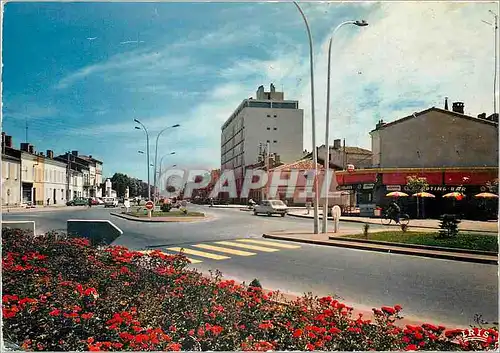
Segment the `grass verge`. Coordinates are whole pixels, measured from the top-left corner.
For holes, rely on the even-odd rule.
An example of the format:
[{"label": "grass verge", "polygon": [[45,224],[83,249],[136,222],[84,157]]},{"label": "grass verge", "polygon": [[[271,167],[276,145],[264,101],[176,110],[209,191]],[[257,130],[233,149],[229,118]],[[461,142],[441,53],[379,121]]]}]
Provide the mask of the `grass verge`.
[{"label": "grass verge", "polygon": [[[437,233],[425,232],[412,232],[390,231],[385,231],[370,233],[367,240],[384,241],[389,242],[410,244],[431,246],[455,248],[474,250],[498,252],[498,239],[497,235],[483,234],[460,232],[457,237],[450,239],[437,239]],[[342,236],[345,238],[366,239],[364,234]]]},{"label": "grass verge", "polygon": [[[180,211],[173,211],[173,210],[169,212],[152,212],[152,217],[204,217],[205,215],[204,213],[200,212],[189,212],[186,214]],[[138,211],[140,212],[132,212],[126,213],[126,214],[131,216],[143,218],[144,217],[148,217],[148,216],[147,212],[143,211]]]}]

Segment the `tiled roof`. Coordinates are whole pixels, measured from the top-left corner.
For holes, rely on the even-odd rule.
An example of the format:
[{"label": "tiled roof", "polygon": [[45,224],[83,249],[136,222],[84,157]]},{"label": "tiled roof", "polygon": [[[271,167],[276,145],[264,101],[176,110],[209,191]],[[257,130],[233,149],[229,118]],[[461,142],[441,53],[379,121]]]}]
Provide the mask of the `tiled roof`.
[{"label": "tiled roof", "polygon": [[[292,170],[310,170],[314,169],[314,164],[312,160],[310,159],[303,159],[291,163],[289,164],[285,164],[272,169],[273,170],[279,170],[283,171]],[[318,163],[318,165],[317,163],[318,169],[323,169],[323,166]]]},{"label": "tiled roof", "polygon": [[361,154],[370,155],[373,153],[369,150],[358,147],[347,147],[347,146],[345,147],[346,153],[351,154]]}]

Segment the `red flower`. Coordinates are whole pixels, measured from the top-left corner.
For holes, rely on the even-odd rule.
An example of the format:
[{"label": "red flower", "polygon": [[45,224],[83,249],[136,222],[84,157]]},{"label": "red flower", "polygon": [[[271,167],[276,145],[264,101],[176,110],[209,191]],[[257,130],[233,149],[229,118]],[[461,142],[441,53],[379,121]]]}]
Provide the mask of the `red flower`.
[{"label": "red flower", "polygon": [[407,351],[415,351],[419,348],[416,345],[412,344],[410,345],[409,345],[404,349]]},{"label": "red flower", "polygon": [[51,316],[59,316],[61,312],[61,310],[57,309],[52,310],[49,314]]},{"label": "red flower", "polygon": [[173,351],[180,351],[182,347],[181,344],[177,343],[170,343],[167,347],[168,350]]},{"label": "red flower", "polygon": [[402,309],[401,305],[398,304],[394,306],[394,309],[397,311],[401,311]]},{"label": "red flower", "polygon": [[306,346],[306,350],[311,351],[315,349],[314,345],[310,344],[309,342]]},{"label": "red flower", "polygon": [[390,307],[381,307],[382,311],[390,315],[392,315],[396,313],[396,310],[394,308]]},{"label": "red flower", "polygon": [[330,328],[328,332],[331,334],[336,334],[341,332],[341,330],[335,327],[331,327],[333,328]]},{"label": "red flower", "polygon": [[81,318],[84,319],[88,320],[89,319],[93,317],[93,313],[85,313],[81,315]]},{"label": "red flower", "polygon": [[112,344],[113,348],[117,349],[121,349],[123,346],[123,344],[121,343],[116,342]]},{"label": "red flower", "polygon": [[298,338],[302,336],[303,332],[302,329],[296,329],[293,334],[294,339],[295,338]]}]

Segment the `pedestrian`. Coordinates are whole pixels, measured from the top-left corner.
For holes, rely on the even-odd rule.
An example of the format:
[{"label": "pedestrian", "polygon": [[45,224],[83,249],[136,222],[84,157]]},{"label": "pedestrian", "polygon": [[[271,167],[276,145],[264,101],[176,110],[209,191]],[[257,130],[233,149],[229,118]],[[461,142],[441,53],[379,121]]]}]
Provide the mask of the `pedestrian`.
[{"label": "pedestrian", "polygon": [[47,206],[51,205],[50,204],[50,198],[48,198],[47,201]]},{"label": "pedestrian", "polygon": [[91,208],[92,204],[92,198],[88,198],[88,208]]}]

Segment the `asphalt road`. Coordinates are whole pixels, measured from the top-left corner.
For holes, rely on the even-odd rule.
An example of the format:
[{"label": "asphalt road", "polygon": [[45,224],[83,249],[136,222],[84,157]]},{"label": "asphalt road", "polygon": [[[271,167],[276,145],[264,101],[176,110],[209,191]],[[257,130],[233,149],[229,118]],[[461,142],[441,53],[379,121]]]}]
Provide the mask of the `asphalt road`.
[{"label": "asphalt road", "polygon": [[[404,308],[403,315],[449,325],[465,326],[473,324],[474,314],[482,314],[485,320],[498,321],[498,266],[461,262],[341,248],[271,241],[260,238],[264,232],[283,230],[312,230],[312,220],[307,219],[255,216],[250,213],[232,209],[218,209],[196,206],[213,216],[213,220],[196,223],[143,223],[127,221],[110,215],[110,210],[97,207],[87,210],[72,211],[68,210],[3,214],[4,220],[34,220],[38,230],[65,229],[67,219],[109,219],[125,233],[114,243],[134,249],[156,248],[166,252],[175,252],[182,247],[189,258],[195,260],[192,266],[204,272],[216,269],[221,270],[225,277],[248,282],[257,277],[264,287],[294,294],[312,292],[316,295],[337,295],[347,303],[361,309],[399,304]],[[361,230],[362,224],[341,222],[340,228]]]}]

